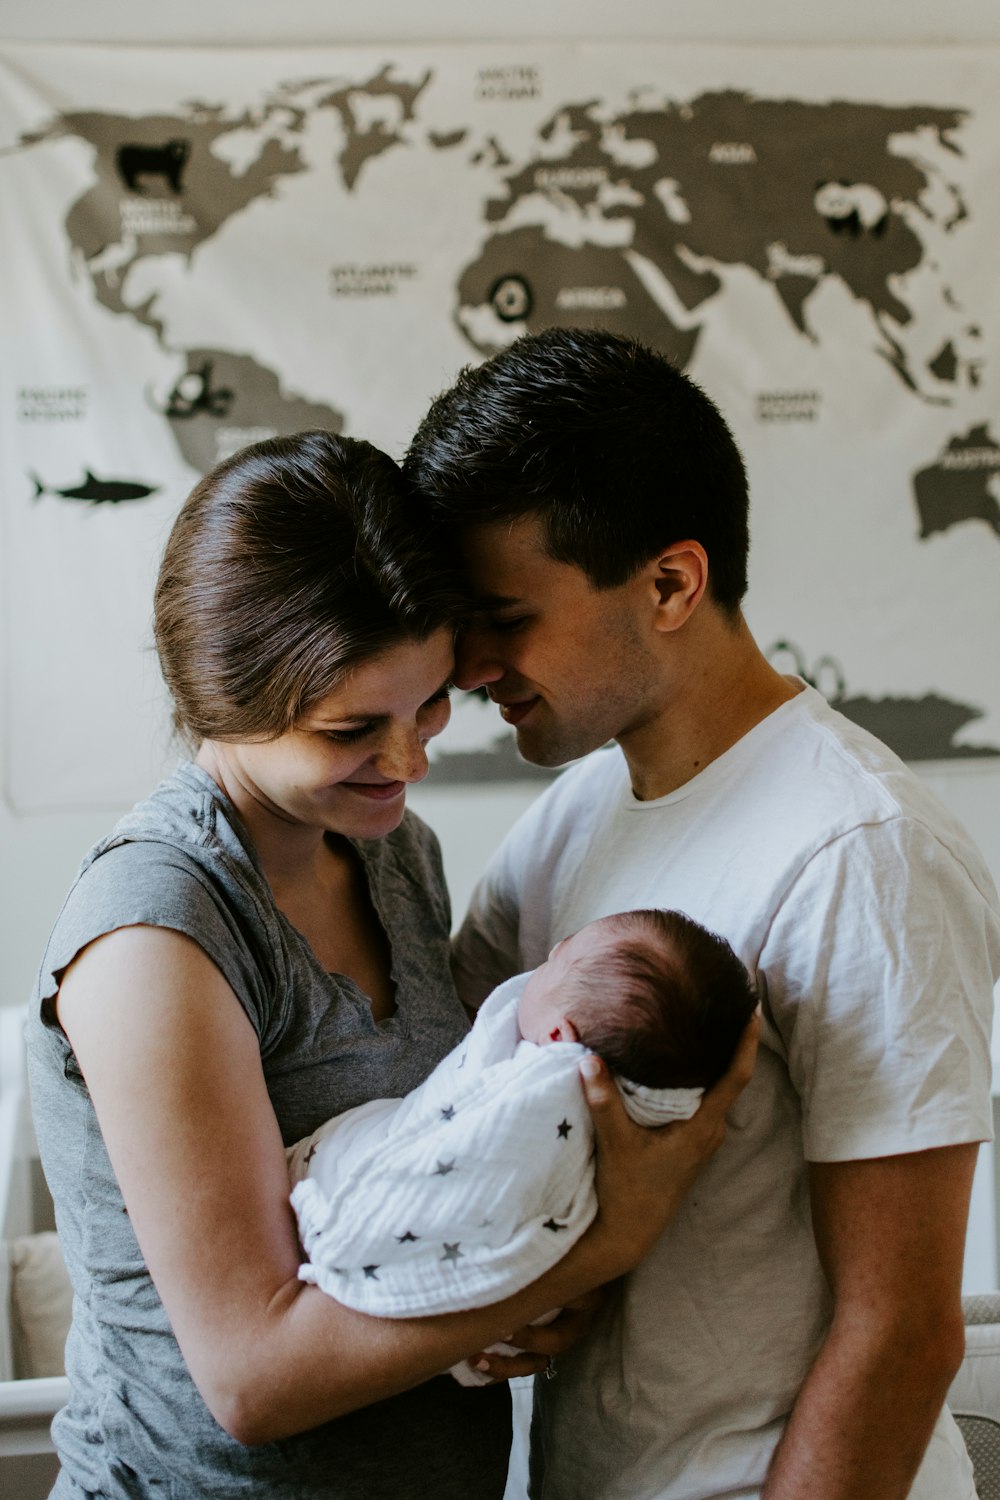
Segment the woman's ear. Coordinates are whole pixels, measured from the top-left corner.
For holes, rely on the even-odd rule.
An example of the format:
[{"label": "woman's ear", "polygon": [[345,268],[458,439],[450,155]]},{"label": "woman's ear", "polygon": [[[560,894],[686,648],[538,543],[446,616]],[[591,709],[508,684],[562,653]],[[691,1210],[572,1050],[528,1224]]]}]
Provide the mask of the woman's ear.
[{"label": "woman's ear", "polygon": [[685,540],[673,544],[661,552],[649,565],[649,582],[654,594],[654,605],[656,612],[655,628],[664,632],[674,631],[686,622],[702,599],[708,584],[708,559],[704,547],[694,540]]}]

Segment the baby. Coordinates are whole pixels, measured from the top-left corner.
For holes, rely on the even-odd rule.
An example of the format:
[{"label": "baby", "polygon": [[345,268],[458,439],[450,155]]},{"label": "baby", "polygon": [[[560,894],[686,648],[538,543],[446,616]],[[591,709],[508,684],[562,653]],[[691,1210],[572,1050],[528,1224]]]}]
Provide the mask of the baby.
[{"label": "baby", "polygon": [[[356,1310],[396,1318],[481,1307],[510,1295],[554,1265],[584,1232],[596,1213],[592,1128],[579,1077],[579,1061],[588,1048],[601,1056],[613,1072],[630,1116],[641,1123],[659,1125],[694,1114],[703,1091],[724,1073],[757,1002],[749,976],[726,942],[677,911],[639,910],[598,919],[556,945],[545,964],[498,987],[483,1004],[470,1033],[418,1088],[401,1100],[377,1100],[339,1115],[289,1151],[292,1199],[308,1261],[298,1274]],[[465,1365],[452,1372],[467,1384],[480,1379]]]}]

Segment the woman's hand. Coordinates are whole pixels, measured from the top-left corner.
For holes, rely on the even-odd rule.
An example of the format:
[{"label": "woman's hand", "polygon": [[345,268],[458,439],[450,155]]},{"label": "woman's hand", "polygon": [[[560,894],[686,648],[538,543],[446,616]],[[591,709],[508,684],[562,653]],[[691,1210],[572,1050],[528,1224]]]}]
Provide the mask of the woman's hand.
[{"label": "woman's hand", "polygon": [[677,1210],[701,1167],[724,1141],[727,1114],[752,1075],[760,1031],[759,1011],[749,1021],[728,1072],[705,1094],[693,1118],[658,1128],[640,1127],[630,1119],[606,1065],[592,1053],[580,1063],[584,1090],[594,1123],[597,1151],[598,1222],[605,1235],[612,1257],[620,1256],[620,1264],[610,1272],[611,1277],[632,1269],[647,1254]]},{"label": "woman's hand", "polygon": [[499,1381],[538,1374],[547,1370],[555,1356],[572,1347],[589,1329],[604,1298],[604,1291],[598,1288],[581,1295],[561,1309],[553,1320],[534,1322],[505,1337],[503,1342],[519,1351],[515,1354],[506,1355],[486,1350],[472,1357],[472,1362],[479,1371]]}]

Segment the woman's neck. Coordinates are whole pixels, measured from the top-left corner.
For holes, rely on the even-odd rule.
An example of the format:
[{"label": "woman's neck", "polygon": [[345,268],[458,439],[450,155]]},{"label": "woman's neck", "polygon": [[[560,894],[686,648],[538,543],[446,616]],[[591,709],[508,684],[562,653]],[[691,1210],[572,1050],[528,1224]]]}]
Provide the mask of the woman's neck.
[{"label": "woman's neck", "polygon": [[312,877],[318,865],[324,862],[327,850],[326,832],[321,828],[298,822],[271,804],[243,777],[219,744],[207,740],[202,743],[194,762],[211,777],[235,807],[244,825],[272,891],[293,886]]}]

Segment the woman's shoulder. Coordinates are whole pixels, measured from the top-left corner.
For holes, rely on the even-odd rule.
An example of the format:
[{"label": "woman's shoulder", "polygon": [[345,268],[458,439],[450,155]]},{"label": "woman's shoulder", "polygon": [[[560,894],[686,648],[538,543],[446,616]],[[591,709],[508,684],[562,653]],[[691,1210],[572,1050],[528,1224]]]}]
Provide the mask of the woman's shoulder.
[{"label": "woman's shoulder", "polygon": [[185,763],[124,817],[84,858],[52,929],[39,974],[36,999],[43,1004],[57,993],[60,975],[88,943],[126,926],[149,926],[170,929],[192,938],[224,973],[248,1008],[257,1009],[262,976],[274,970],[277,939],[273,907],[252,851],[232,809],[214,783],[199,768]]},{"label": "woman's shoulder", "polygon": [[171,775],[162,780],[149,796],[136,804],[90,852],[84,862],[84,869],[112,849],[135,843],[170,845],[182,850],[226,853],[240,864],[257,868],[256,856],[235,809],[213,779],[200,767],[189,761],[182,761]]},{"label": "woman's shoulder", "polygon": [[185,761],[144,800],[136,804],[84,858],[62,914],[79,909],[148,921],[155,925],[172,925],[171,915],[183,916],[196,923],[199,915],[221,907],[252,921],[267,920],[271,905],[255,853],[232,805],[204,770]]}]

